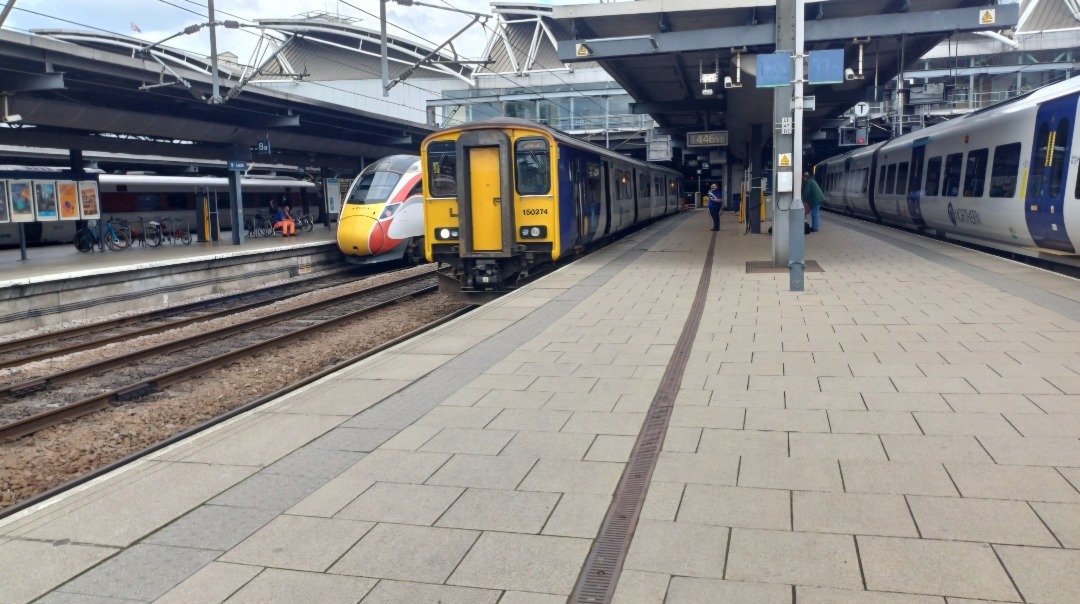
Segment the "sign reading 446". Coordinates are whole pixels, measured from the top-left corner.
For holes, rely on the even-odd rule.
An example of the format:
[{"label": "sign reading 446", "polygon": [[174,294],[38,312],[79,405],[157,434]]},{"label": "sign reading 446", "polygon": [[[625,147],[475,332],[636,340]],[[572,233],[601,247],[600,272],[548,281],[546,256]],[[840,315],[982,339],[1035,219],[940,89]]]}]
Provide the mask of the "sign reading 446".
[{"label": "sign reading 446", "polygon": [[728,142],[728,131],[707,131],[703,132],[687,132],[687,147],[700,147],[723,146],[727,146]]}]

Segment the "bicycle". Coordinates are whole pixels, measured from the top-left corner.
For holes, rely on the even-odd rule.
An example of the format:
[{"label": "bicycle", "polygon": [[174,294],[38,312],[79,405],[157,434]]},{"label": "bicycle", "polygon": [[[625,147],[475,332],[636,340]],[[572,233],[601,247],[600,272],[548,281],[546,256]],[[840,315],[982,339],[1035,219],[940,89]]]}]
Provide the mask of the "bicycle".
[{"label": "bicycle", "polygon": [[[105,223],[104,245],[113,251],[122,251],[130,246],[131,242],[130,230],[124,220],[112,218]],[[87,222],[87,226],[76,232],[74,242],[77,249],[81,252],[91,252],[95,246],[101,247],[102,243],[99,239],[97,231],[98,222],[92,220]]]},{"label": "bicycle", "polygon": [[310,213],[304,212],[306,213],[300,214],[296,219],[297,229],[308,233],[312,232],[314,227],[314,219]]}]

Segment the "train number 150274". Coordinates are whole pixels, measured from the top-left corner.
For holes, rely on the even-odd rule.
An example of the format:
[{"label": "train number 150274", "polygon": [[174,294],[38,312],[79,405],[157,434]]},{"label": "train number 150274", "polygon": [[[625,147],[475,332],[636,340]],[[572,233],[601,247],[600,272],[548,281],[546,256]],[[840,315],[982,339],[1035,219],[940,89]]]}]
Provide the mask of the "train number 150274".
[{"label": "train number 150274", "polygon": [[523,215],[527,216],[542,215],[547,215],[549,210],[545,208],[537,209],[527,208],[523,210]]}]

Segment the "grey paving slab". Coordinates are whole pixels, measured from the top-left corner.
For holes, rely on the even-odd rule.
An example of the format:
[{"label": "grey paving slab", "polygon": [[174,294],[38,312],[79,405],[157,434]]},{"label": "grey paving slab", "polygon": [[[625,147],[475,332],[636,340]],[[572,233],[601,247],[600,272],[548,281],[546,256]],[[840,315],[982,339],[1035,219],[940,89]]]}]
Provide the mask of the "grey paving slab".
[{"label": "grey paving slab", "polygon": [[286,513],[293,515],[328,517],[334,516],[343,508],[374,484],[374,481],[360,479],[336,478],[328,482],[287,510]]},{"label": "grey paving slab", "polygon": [[1052,437],[1065,437],[1080,438],[1080,413],[1061,413],[1045,414],[1023,413],[1008,413],[1005,417],[1023,436]]},{"label": "grey paving slab", "polygon": [[668,574],[653,573],[624,569],[620,574],[611,604],[654,604],[663,603],[667,594],[669,582],[671,578]]},{"label": "grey paving slab", "polygon": [[652,480],[664,482],[708,484],[734,486],[739,470],[739,460],[738,456],[716,455],[710,455],[698,453],[661,452],[655,468]]},{"label": "grey paving slab", "polygon": [[838,589],[797,586],[795,590],[796,601],[802,604],[945,604],[944,597],[877,592],[857,590],[844,590]]},{"label": "grey paving slab", "polygon": [[508,444],[500,451],[498,455],[520,457],[577,460],[582,459],[593,443],[595,436],[587,434],[573,434],[550,432],[518,432]]},{"label": "grey paving slab", "polygon": [[571,412],[545,409],[503,409],[486,427],[492,430],[501,430],[547,432],[558,432],[564,426],[571,416]]},{"label": "grey paving slab", "polygon": [[525,491],[469,489],[438,519],[436,525],[440,527],[537,534],[541,531],[559,499],[558,494]]},{"label": "grey paving slab", "polygon": [[444,583],[473,545],[480,533],[475,531],[390,524],[378,524],[354,547],[350,550],[330,569],[329,573],[431,583]]},{"label": "grey paving slab", "polygon": [[996,463],[1012,465],[1055,466],[1080,467],[1080,439],[1073,438],[1053,437],[988,436],[980,436],[979,441],[993,458]]},{"label": "grey paving slab", "polygon": [[567,597],[558,595],[512,591],[506,591],[498,604],[564,604]]},{"label": "grey paving slab", "polygon": [[282,407],[280,411],[284,413],[336,416],[352,416],[369,408],[410,384],[408,380],[374,379],[363,379],[361,380],[340,380],[330,381],[315,388],[311,388],[295,396],[291,403]]},{"label": "grey paving slab", "polygon": [[427,480],[427,484],[448,486],[469,487],[492,489],[515,489],[536,462],[532,459],[521,457],[456,454]]},{"label": "grey paving slab", "polygon": [[968,434],[977,436],[990,435],[1016,436],[1019,432],[999,413],[955,413],[915,412],[914,415],[925,434]]},{"label": "grey paving slab", "polygon": [[14,540],[0,544],[0,600],[2,604],[21,604],[33,600],[117,552],[116,548],[62,543]]},{"label": "grey paving slab", "polygon": [[1028,602],[1044,602],[1054,604],[1068,604],[1080,601],[1080,551],[1009,546],[994,546],[1018,588]]},{"label": "grey paving slab", "polygon": [[1067,482],[1054,468],[1029,466],[1015,466],[984,464],[945,464],[950,475],[964,497],[1059,502],[1080,502],[1080,493]]},{"label": "grey paving slab", "polygon": [[1026,502],[963,498],[948,498],[909,496],[908,500],[912,513],[924,538],[932,539],[1025,545],[1058,546],[1057,541]]},{"label": "grey paving slab", "polygon": [[729,456],[774,456],[787,457],[789,453],[788,433],[769,431],[704,429],[698,447],[698,453],[710,455]]},{"label": "grey paving slab", "polygon": [[564,599],[571,591],[589,550],[590,540],[561,537],[485,532],[447,581],[448,584],[491,589],[497,589],[562,595]]},{"label": "grey paving slab", "polygon": [[155,600],[154,604],[188,604],[197,602],[201,604],[220,604],[264,570],[260,567],[213,562],[198,571],[160,598]]},{"label": "grey paving slab", "polygon": [[855,433],[879,435],[884,434],[923,434],[911,413],[896,411],[847,411],[829,410],[828,414],[831,431],[835,433]]},{"label": "grey paving slab", "polygon": [[[932,411],[947,412],[954,410],[947,401],[947,397],[937,393],[863,393],[862,397],[868,410],[873,411]],[[948,397],[957,396],[981,396],[979,395],[948,395]]]},{"label": "grey paving slab", "polygon": [[904,497],[899,495],[806,492],[797,491],[792,494],[793,527],[797,531],[848,534],[910,537],[916,538],[920,536],[913,521]]},{"label": "grey paving slab", "polygon": [[499,591],[441,585],[432,585],[397,581],[383,580],[362,600],[361,604],[397,604],[404,603],[427,604],[495,604],[501,595]]},{"label": "grey paving slab", "polygon": [[540,409],[551,400],[553,393],[548,392],[528,391],[492,390],[481,397],[473,406],[483,408],[497,408]]},{"label": "grey paving slab", "polygon": [[[948,394],[943,397],[954,411],[964,413],[1044,413],[1029,397],[1018,394]],[[916,409],[920,411],[948,411],[945,409]]]},{"label": "grey paving slab", "polygon": [[192,549],[149,544],[139,544],[129,548],[61,587],[60,592],[148,601],[158,598],[220,555],[221,551]]},{"label": "grey paving slab", "polygon": [[789,604],[792,600],[791,587],[782,585],[684,577],[673,577],[668,588],[666,600],[660,600],[671,604],[719,602],[734,604]]},{"label": "grey paving slab", "polygon": [[375,484],[336,514],[338,518],[390,523],[425,525],[431,525],[460,497],[465,489],[458,487],[419,485],[382,482]]},{"label": "grey paving slab", "polygon": [[278,515],[278,510],[221,506],[217,505],[202,505],[166,527],[144,539],[144,543],[224,551],[230,549],[272,520]]},{"label": "grey paving slab", "polygon": [[854,540],[851,536],[732,528],[726,576],[728,580],[857,589],[863,586]]},{"label": "grey paving slab", "polygon": [[1035,511],[1063,546],[1070,549],[1080,549],[1080,504],[1046,503],[1036,502],[1031,504]]},{"label": "grey paving slab", "polygon": [[263,473],[316,477],[328,480],[337,476],[364,457],[367,453],[344,450],[333,450],[306,446],[288,454],[264,469]]},{"label": "grey paving slab", "polygon": [[652,520],[675,521],[682,501],[685,484],[652,481],[650,485],[641,512],[641,517]]},{"label": "grey paving slab", "polygon": [[198,448],[183,457],[183,461],[194,463],[225,464],[240,466],[266,466],[334,428],[342,422],[343,418],[338,416],[301,415],[274,413],[262,413],[256,415],[257,420],[244,425],[228,437],[204,448]]},{"label": "grey paving slab", "polygon": [[787,408],[792,409],[844,410],[867,410],[862,393],[858,392],[820,392],[810,391],[806,392],[794,391],[785,392],[785,397]]},{"label": "grey paving slab", "polygon": [[380,449],[389,450],[393,450],[416,451],[431,438],[439,432],[441,428],[426,426],[420,426],[412,425],[401,430],[394,436],[381,445]]},{"label": "grey paving slab", "polygon": [[828,418],[825,410],[790,409],[747,409],[745,429],[752,430],[807,432],[830,432]]},{"label": "grey paving slab", "polygon": [[540,459],[521,483],[519,488],[523,490],[600,495],[608,495],[612,494],[622,474],[624,465],[619,463]]},{"label": "grey paving slab", "polygon": [[624,463],[629,459],[636,437],[627,435],[619,435],[601,434],[596,435],[585,457],[585,461],[610,462]]},{"label": "grey paving slab", "polygon": [[980,444],[972,435],[909,435],[886,434],[880,436],[891,461],[920,462],[993,463],[994,461]]},{"label": "grey paving slab", "polygon": [[378,449],[370,453],[351,468],[346,471],[340,476],[346,478],[419,484],[425,481],[449,460],[451,455],[443,453]]},{"label": "grey paving slab", "polygon": [[867,588],[871,590],[1018,602],[1020,598],[990,546],[986,544],[917,539],[859,536],[857,540]]},{"label": "grey paving slab", "polygon": [[[688,484],[682,494],[681,503],[678,507],[678,522],[684,522],[732,527],[788,530],[792,529],[791,512],[791,493],[785,490]],[[650,491],[659,483],[653,483]]]},{"label": "grey paving slab", "polygon": [[397,434],[396,430],[352,428],[338,427],[328,432],[308,445],[315,448],[347,451],[370,452]]},{"label": "grey paving slab", "polygon": [[724,527],[678,522],[655,521],[643,519],[639,521],[624,564],[627,569],[675,575],[714,578],[723,578],[729,529]]},{"label": "grey paving slab", "polygon": [[159,465],[132,481],[79,507],[55,516],[27,533],[28,538],[55,540],[68,539],[78,543],[126,546],[164,525],[251,474],[254,468],[186,463],[170,463]]},{"label": "grey paving slab", "polygon": [[416,425],[445,428],[449,427],[462,428],[483,428],[502,411],[497,408],[458,407],[452,406],[439,406],[432,409],[422,417],[416,421]]},{"label": "grey paving slab", "polygon": [[376,584],[375,579],[276,569],[267,569],[227,600],[227,604],[295,604],[299,602],[317,602],[321,604],[354,604],[362,599]]},{"label": "grey paving slab", "polygon": [[840,464],[843,475],[845,490],[852,493],[906,494],[919,495],[960,496],[942,463],[914,463],[894,461],[876,461],[842,460]]},{"label": "grey paving slab", "polygon": [[640,431],[645,415],[644,413],[622,412],[605,413],[585,411],[575,411],[562,428],[562,432],[637,436]]},{"label": "grey paving slab", "polygon": [[829,434],[807,433],[792,433],[789,435],[790,457],[797,458],[875,460],[883,461],[887,459],[884,449],[879,438],[876,434]]},{"label": "grey paving slab", "polygon": [[420,447],[420,451],[428,451],[450,453],[467,453],[483,455],[497,455],[516,434],[514,431],[483,429],[451,428],[445,428]]},{"label": "grey paving slab", "polygon": [[611,497],[598,495],[568,493],[561,496],[558,503],[541,532],[545,535],[586,538],[591,539],[596,536],[600,528],[604,517],[610,505]]},{"label": "grey paving slab", "polygon": [[620,395],[616,393],[554,393],[543,408],[553,410],[605,412],[610,412],[618,402]]},{"label": "grey paving slab", "polygon": [[105,597],[66,593],[57,591],[51,593],[36,601],[36,604],[130,604],[139,603],[142,601],[128,599]]},{"label": "grey paving slab", "polygon": [[257,473],[208,502],[214,505],[263,509],[283,511],[293,506],[326,483],[326,479],[321,477],[303,476],[280,474]]},{"label": "grey paving slab", "polygon": [[796,490],[832,491],[839,492],[844,490],[838,462],[834,460],[793,458],[763,458],[747,457],[742,460],[738,477],[738,486]]},{"label": "grey paving slab", "polygon": [[219,561],[259,566],[323,572],[373,527],[373,523],[347,520],[281,515],[221,557]]},{"label": "grey paving slab", "polygon": [[735,408],[684,406],[676,406],[672,411],[669,426],[680,427],[730,429],[742,429],[746,411],[742,409]]}]

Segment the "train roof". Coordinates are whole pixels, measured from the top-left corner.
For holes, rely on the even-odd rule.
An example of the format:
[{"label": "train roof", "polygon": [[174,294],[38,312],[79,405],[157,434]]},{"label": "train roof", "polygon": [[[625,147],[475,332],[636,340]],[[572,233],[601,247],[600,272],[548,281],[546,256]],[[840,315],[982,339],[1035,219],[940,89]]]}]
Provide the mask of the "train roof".
[{"label": "train roof", "polygon": [[399,154],[384,157],[376,161],[369,164],[361,173],[366,173],[377,170],[403,174],[414,168],[419,168],[418,164],[421,158],[417,155]]},{"label": "train roof", "polygon": [[423,144],[440,135],[449,132],[489,128],[513,128],[534,130],[548,134],[559,142],[566,145],[590,150],[599,154],[615,159],[649,167],[653,169],[670,172],[681,177],[681,173],[669,167],[642,161],[617,153],[603,147],[581,140],[562,132],[536,122],[519,118],[497,117],[472,122],[459,126],[445,129],[430,135],[425,139]]},{"label": "train roof", "polygon": [[[134,175],[100,174],[99,183],[106,184],[149,185],[208,186],[228,186],[228,179],[224,177],[195,177],[152,175]],[[314,184],[308,181],[283,177],[245,177],[241,179],[241,186],[282,187],[315,188]]]}]

